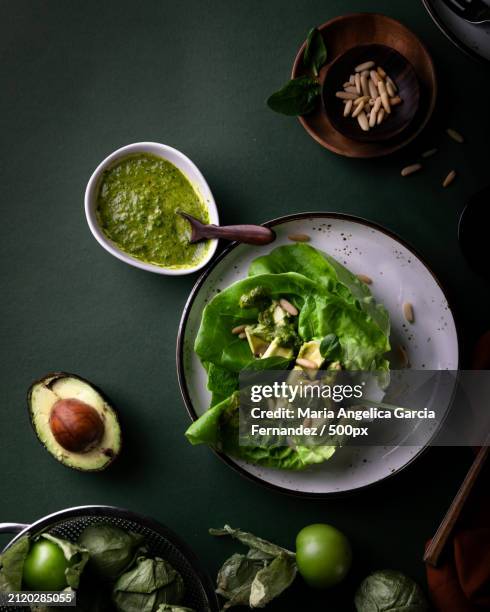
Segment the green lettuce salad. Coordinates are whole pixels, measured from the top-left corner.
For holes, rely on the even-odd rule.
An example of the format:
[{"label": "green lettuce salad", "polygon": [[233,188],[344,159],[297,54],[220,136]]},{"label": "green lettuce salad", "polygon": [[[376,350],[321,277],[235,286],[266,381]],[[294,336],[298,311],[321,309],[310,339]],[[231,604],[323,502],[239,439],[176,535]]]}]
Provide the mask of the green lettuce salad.
[{"label": "green lettuce salad", "polygon": [[298,370],[315,368],[319,373],[339,370],[388,371],[390,366],[384,355],[390,350],[389,340],[390,322],[386,309],[375,301],[368,287],[332,257],[304,243],[277,247],[267,255],[255,259],[250,266],[247,277],[217,294],[204,309],[201,324],[195,343],[195,350],[208,374],[208,388],[212,395],[210,408],[188,428],[186,435],[191,444],[205,444],[234,457],[267,467],[297,470],[328,460],[336,450],[334,446],[303,447],[299,445],[277,446],[258,442],[256,446],[241,446],[238,441],[239,425],[239,372],[246,370],[277,370],[291,368]]}]

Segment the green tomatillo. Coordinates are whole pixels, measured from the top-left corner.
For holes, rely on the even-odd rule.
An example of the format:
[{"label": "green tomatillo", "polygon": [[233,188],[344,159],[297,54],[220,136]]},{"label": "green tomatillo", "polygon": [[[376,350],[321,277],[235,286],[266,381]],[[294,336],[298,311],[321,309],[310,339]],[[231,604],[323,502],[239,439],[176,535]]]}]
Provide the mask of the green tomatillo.
[{"label": "green tomatillo", "polygon": [[296,558],[298,570],[309,586],[321,589],[331,587],[343,580],[350,568],[352,560],[352,554],[350,545],[345,535],[333,526],[325,524],[312,524],[302,529],[298,534],[296,540]]},{"label": "green tomatillo", "polygon": [[67,587],[66,569],[68,568],[69,564],[61,548],[55,543],[46,539],[40,539],[33,544],[25,560],[23,571],[23,584],[27,589],[35,591],[61,591]]}]

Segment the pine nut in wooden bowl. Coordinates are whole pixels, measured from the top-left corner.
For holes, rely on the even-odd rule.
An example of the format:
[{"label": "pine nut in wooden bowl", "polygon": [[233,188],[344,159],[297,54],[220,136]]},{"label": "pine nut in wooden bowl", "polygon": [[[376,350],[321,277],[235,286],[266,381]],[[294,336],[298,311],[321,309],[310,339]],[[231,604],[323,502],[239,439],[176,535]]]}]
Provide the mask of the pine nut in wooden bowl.
[{"label": "pine nut in wooden bowl", "polygon": [[379,44],[369,44],[354,47],[337,57],[329,66],[325,76],[322,93],[325,110],[334,128],[350,139],[368,142],[382,141],[395,137],[408,127],[417,113],[420,97],[420,89],[416,73],[408,60],[393,48]]}]

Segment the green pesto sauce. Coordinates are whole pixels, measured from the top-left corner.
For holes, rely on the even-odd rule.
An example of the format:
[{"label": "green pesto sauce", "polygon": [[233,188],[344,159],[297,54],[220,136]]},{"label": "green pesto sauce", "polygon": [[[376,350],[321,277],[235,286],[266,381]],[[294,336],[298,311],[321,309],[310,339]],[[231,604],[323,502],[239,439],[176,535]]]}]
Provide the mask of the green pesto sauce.
[{"label": "green pesto sauce", "polygon": [[206,256],[209,246],[209,240],[192,245],[188,243],[191,233],[189,222],[178,215],[177,211],[187,212],[204,223],[209,223],[209,212],[189,181],[181,171],[167,160],[150,154],[143,153],[125,158],[104,172],[100,185],[97,202],[97,217],[103,231],[121,250],[142,261],[170,268],[183,268],[196,266]]},{"label": "green pesto sauce", "polygon": [[278,302],[270,297],[270,293],[264,286],[257,286],[241,296],[239,300],[239,304],[241,308],[255,308],[259,309],[257,324],[250,326],[250,332],[254,335],[264,339],[269,342],[277,340],[280,346],[293,348],[293,350],[298,350],[302,342],[297,330],[298,318],[294,317],[283,311],[284,315],[277,323],[274,317],[275,310],[280,307]]},{"label": "green pesto sauce", "polygon": [[239,304],[240,308],[267,308],[270,304],[272,300],[270,293],[264,286],[258,286],[253,288],[247,293],[242,295],[239,300]]}]

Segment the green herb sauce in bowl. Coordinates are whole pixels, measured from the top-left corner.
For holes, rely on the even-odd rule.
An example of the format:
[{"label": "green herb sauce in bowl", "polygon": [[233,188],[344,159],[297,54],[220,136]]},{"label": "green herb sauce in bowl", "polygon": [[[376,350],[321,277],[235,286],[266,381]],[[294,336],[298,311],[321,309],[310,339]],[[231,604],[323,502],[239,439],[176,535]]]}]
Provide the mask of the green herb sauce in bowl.
[{"label": "green herb sauce in bowl", "polygon": [[157,143],[138,143],[120,149],[107,158],[95,171],[87,187],[85,201],[87,220],[94,236],[104,248],[120,259],[137,267],[156,272],[174,275],[191,273],[201,268],[212,258],[218,241],[205,241],[195,244],[188,243],[191,233],[190,224],[179,215],[179,211],[186,212],[205,223],[218,223],[216,207],[207,183],[192,162],[179,151]]}]

